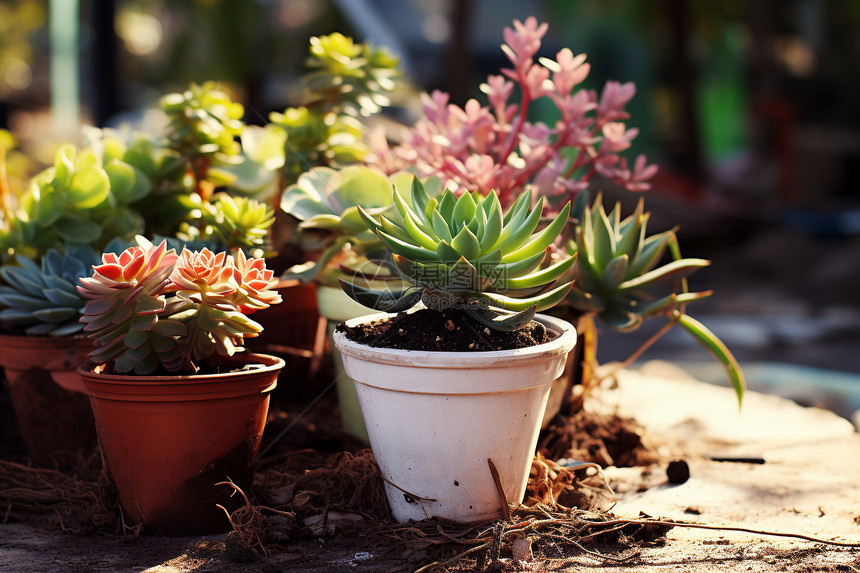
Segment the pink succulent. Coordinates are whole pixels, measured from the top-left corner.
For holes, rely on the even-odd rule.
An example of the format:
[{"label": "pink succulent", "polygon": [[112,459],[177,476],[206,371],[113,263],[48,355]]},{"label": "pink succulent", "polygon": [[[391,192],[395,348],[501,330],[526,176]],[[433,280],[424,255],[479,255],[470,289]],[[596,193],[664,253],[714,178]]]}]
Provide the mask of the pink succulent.
[{"label": "pink succulent", "polygon": [[[513,67],[501,70],[502,75],[490,75],[481,87],[490,104],[482,106],[475,100],[469,100],[463,108],[450,103],[448,94],[438,91],[422,95],[424,116],[404,135],[402,144],[392,148],[380,137],[371,142],[372,152],[367,161],[390,174],[405,168],[416,169],[420,176],[439,176],[449,188],[462,192],[477,191],[486,194],[495,189],[503,205],[509,205],[525,186],[530,186],[539,194],[559,197],[553,204],[560,205],[585,188],[594,174],[599,173],[635,192],[650,188],[648,180],[656,171],[656,166],[647,165],[642,155],[632,173],[618,154],[628,149],[639,130],[629,129],[621,122],[629,117],[624,107],[637,92],[633,83],[607,82],[599,98],[595,92],[577,88],[591,71],[584,54],[576,55],[566,47],[556,54],[556,59],[536,58],[548,26],[531,17],[524,22],[514,21],[513,28],[505,28],[503,50]],[[555,125],[531,124],[526,120],[531,102],[547,96],[559,110],[561,118]],[[519,86],[520,100],[512,101],[515,86]]]},{"label": "pink succulent", "polygon": [[81,278],[78,289],[89,301],[80,320],[85,324],[84,330],[94,339],[95,349],[90,356],[99,363],[111,362],[117,372],[151,373],[160,366],[169,371],[195,371],[197,362],[206,360],[214,353],[231,355],[241,348],[242,339],[259,335],[262,327],[245,315],[281,301],[280,295],[269,289],[274,285],[273,271],[266,269],[263,259],[247,259],[241,251],[234,257],[204,249],[198,252],[186,249],[178,256],[162,242],[159,246],[131,247],[118,256],[110,253],[103,255],[103,264],[94,267],[92,276]]},{"label": "pink succulent", "polygon": [[273,271],[266,268],[264,259],[246,258],[241,249],[237,254],[234,269],[236,279],[240,286],[238,291],[241,295],[241,300],[238,304],[238,308],[245,314],[250,314],[256,311],[281,302],[283,298],[273,288],[277,281],[273,275]]}]

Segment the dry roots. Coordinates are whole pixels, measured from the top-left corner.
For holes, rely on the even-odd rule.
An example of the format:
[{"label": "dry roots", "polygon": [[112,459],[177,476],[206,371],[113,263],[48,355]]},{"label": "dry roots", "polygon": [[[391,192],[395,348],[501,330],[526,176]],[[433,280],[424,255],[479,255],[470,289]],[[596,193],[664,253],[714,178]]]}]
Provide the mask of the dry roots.
[{"label": "dry roots", "polygon": [[[0,510],[3,524],[13,517],[24,518],[58,528],[67,533],[82,535],[97,532],[116,533],[125,532],[112,483],[106,471],[102,469],[94,481],[83,480],[74,473],[65,473],[50,469],[32,467],[0,459]],[[82,472],[92,471],[93,460],[86,460]]]}]

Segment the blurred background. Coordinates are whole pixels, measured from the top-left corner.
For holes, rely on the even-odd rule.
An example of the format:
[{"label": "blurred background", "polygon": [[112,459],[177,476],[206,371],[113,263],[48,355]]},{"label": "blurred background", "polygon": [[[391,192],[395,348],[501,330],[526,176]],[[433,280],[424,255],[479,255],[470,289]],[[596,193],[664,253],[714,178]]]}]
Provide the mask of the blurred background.
[{"label": "blurred background", "polygon": [[[860,97],[860,2],[849,0],[332,0],[0,0],[0,125],[17,135],[23,152],[9,158],[11,171],[33,171],[51,162],[58,142],[78,140],[81,125],[111,126],[140,121],[163,93],[184,89],[191,81],[219,80],[246,109],[246,122],[264,124],[270,112],[295,103],[310,36],[338,31],[399,54],[406,81],[388,115],[409,124],[419,111],[417,93],[438,89],[448,91],[456,104],[480,96],[479,83],[508,63],[500,49],[503,28],[533,15],[550,25],[541,53],[552,57],[562,46],[587,55],[592,67],[586,87],[600,90],[606,80],[633,81],[637,87],[628,126],[640,128],[630,156],[644,153],[661,168],[645,201],[654,214],[650,230],[661,231],[677,225],[684,256],[710,258],[714,265],[692,277],[692,289],[714,288],[716,294],[689,310],[726,342],[744,366],[750,387],[825,406],[848,418],[860,408]],[[719,367],[681,332],[671,331],[642,357],[672,360],[700,379],[721,382]],[[633,335],[600,332],[600,361],[623,359],[660,327],[647,324]],[[606,192],[632,209],[637,197],[607,187]]]}]

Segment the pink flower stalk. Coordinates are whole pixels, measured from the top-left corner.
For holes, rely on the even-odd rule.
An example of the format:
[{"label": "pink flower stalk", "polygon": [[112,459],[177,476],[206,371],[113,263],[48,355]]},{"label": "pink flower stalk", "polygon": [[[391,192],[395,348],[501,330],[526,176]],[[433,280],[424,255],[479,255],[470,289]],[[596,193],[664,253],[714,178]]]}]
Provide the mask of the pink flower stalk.
[{"label": "pink flower stalk", "polygon": [[[462,108],[450,103],[448,94],[440,91],[422,95],[424,115],[406,134],[400,147],[390,148],[384,138],[375,135],[370,142],[373,152],[366,160],[389,174],[401,169],[414,167],[422,177],[434,175],[441,177],[457,193],[476,190],[485,195],[494,189],[504,205],[509,205],[523,188],[530,185],[536,193],[558,198],[552,202],[559,206],[585,188],[596,172],[633,191],[643,191],[650,188],[648,181],[657,171],[656,165],[646,165],[645,156],[639,155],[632,171],[618,154],[628,149],[639,132],[634,128],[628,129],[622,121],[630,117],[624,108],[636,92],[634,83],[607,82],[599,98],[593,90],[576,89],[587,77],[590,70],[585,54],[575,55],[567,47],[559,51],[555,59],[535,58],[548,27],[530,16],[525,22],[514,21],[513,28],[505,28],[502,50],[514,67],[501,70],[502,75],[491,75],[481,87],[489,103],[486,107],[472,99]],[[530,104],[541,97],[549,97],[562,115],[554,126],[526,120]],[[518,102],[510,100],[517,85],[522,95]]]}]

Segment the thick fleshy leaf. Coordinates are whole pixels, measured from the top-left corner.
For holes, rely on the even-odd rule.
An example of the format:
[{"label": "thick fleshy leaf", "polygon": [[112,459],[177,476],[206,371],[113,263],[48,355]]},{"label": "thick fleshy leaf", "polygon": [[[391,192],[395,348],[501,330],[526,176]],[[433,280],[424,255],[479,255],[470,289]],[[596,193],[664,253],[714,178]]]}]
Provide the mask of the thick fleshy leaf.
[{"label": "thick fleshy leaf", "polygon": [[435,262],[439,260],[435,252],[413,245],[389,235],[381,231],[377,230],[377,236],[390,248],[392,252],[413,260]]},{"label": "thick fleshy leaf", "polygon": [[452,232],[458,232],[461,228],[472,220],[476,212],[476,205],[470,193],[463,193],[456,201],[452,214]]},{"label": "thick fleshy leaf", "polygon": [[494,193],[492,193],[484,202],[489,202],[490,207],[487,216],[487,221],[484,227],[483,234],[480,239],[481,253],[489,252],[496,243],[501,235],[503,219],[500,204]]},{"label": "thick fleshy leaf", "polygon": [[506,289],[515,289],[534,288],[549,284],[558,279],[563,275],[573,266],[576,257],[571,256],[556,263],[546,268],[528,275],[508,278],[503,280],[499,280],[494,283],[494,287],[499,290]]},{"label": "thick fleshy leaf", "polygon": [[746,384],[745,378],[738,362],[723,342],[716,337],[710,330],[701,323],[689,316],[684,314],[678,318],[679,324],[701,345],[723,364],[730,381],[736,392],[740,408]]},{"label": "thick fleshy leaf", "polygon": [[605,288],[612,290],[616,289],[624,279],[626,275],[629,260],[627,254],[620,254],[614,258],[606,265],[601,281]]},{"label": "thick fleshy leaf", "polygon": [[36,320],[54,323],[58,323],[74,319],[79,316],[79,311],[77,307],[55,307],[53,308],[45,308],[34,311],[33,316]]},{"label": "thick fleshy leaf", "polygon": [[524,245],[515,251],[509,253],[502,258],[502,262],[513,262],[528,257],[532,256],[542,251],[555,241],[568,221],[570,206],[569,202],[548,226],[541,231],[537,233]]},{"label": "thick fleshy leaf", "polygon": [[419,263],[394,254],[393,260],[399,272],[408,280],[416,285],[441,289],[445,289],[448,283],[449,266],[441,263]]},{"label": "thick fleshy leaf", "polygon": [[574,283],[570,282],[562,285],[550,291],[534,297],[524,298],[514,298],[494,293],[471,293],[473,298],[486,301],[489,305],[495,307],[513,311],[521,311],[526,309],[533,305],[537,306],[537,312],[550,308],[563,300],[570,290]]},{"label": "thick fleshy leaf", "polygon": [[439,212],[434,210],[432,214],[432,225],[437,238],[445,241],[449,243],[454,239],[448,224]]},{"label": "thick fleshy leaf", "polygon": [[466,227],[463,227],[461,231],[454,237],[451,243],[451,247],[459,253],[459,254],[467,259],[476,259],[481,253],[480,243],[473,233]]},{"label": "thick fleshy leaf", "polygon": [[495,311],[485,308],[477,306],[468,306],[464,310],[467,314],[481,324],[498,331],[513,331],[521,329],[530,323],[534,318],[536,311],[536,306],[532,306],[522,311],[515,313],[500,311]]},{"label": "thick fleshy leaf", "polygon": [[436,252],[437,260],[449,265],[454,264],[462,255],[446,241],[443,240],[438,243]]},{"label": "thick fleshy leaf", "polygon": [[616,254],[627,254],[630,259],[636,255],[640,248],[640,244],[645,240],[648,216],[644,214],[644,201],[640,198],[635,213],[622,223],[619,228],[620,238],[618,245]]},{"label": "thick fleshy leaf", "polygon": [[109,178],[111,191],[120,204],[128,204],[143,198],[150,192],[151,186],[150,180],[143,172],[124,162],[114,159],[105,165],[105,171]]},{"label": "thick fleshy leaf", "polygon": [[503,261],[508,262],[512,262],[518,258],[511,258],[513,253],[528,241],[537,227],[540,221],[543,204],[543,197],[538,199],[534,209],[523,218],[521,222],[512,222],[504,227],[499,239],[492,248],[501,250],[504,254]]},{"label": "thick fleshy leaf", "polygon": [[59,218],[55,223],[54,228],[59,236],[67,242],[86,244],[95,242],[102,235],[102,228],[99,224],[95,223],[80,215],[74,214],[66,214]]},{"label": "thick fleshy leaf", "polygon": [[107,199],[110,193],[110,181],[106,172],[98,166],[93,166],[87,169],[77,169],[73,176],[70,184],[67,190],[67,195],[72,204],[78,208],[85,209],[92,208],[100,204]]},{"label": "thick fleshy leaf", "polygon": [[38,225],[44,228],[53,224],[66,210],[66,202],[59,192],[51,190],[45,190],[45,192],[41,193],[38,201],[35,205],[36,210],[35,215],[35,220]]},{"label": "thick fleshy leaf", "polygon": [[632,279],[651,270],[661,259],[665,250],[668,241],[675,231],[671,230],[654,235],[641,242],[639,251],[629,265],[626,279]]},{"label": "thick fleshy leaf", "polygon": [[405,290],[396,292],[386,291],[375,291],[361,287],[339,278],[340,286],[348,296],[357,302],[369,308],[385,312],[398,312],[407,310],[419,302],[424,291],[423,287],[411,287]]},{"label": "thick fleshy leaf", "polygon": [[659,281],[663,281],[669,279],[679,279],[688,276],[699,269],[710,265],[710,261],[702,259],[683,259],[678,261],[673,261],[661,267],[630,280],[624,282],[619,285],[618,290],[622,292],[636,289],[645,288]]},{"label": "thick fleshy leaf", "polygon": [[674,293],[639,308],[637,312],[644,317],[660,315],[676,309],[686,304],[711,296],[714,291],[708,291],[689,293]]}]

